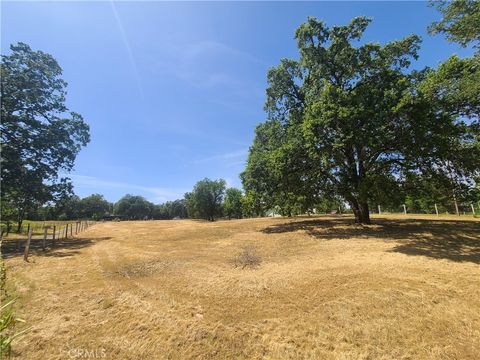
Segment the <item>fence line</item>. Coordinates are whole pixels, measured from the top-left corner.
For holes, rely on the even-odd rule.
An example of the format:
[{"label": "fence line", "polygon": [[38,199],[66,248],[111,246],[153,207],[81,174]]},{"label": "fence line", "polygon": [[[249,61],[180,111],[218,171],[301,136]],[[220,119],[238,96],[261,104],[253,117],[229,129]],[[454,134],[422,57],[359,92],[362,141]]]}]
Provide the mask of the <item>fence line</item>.
[{"label": "fence line", "polygon": [[[413,214],[422,215],[420,214],[430,215],[434,215],[439,216],[443,214],[448,215],[454,215],[461,216],[459,215],[475,216],[473,217],[480,215],[480,203],[478,204],[471,203],[465,204],[456,204],[454,208],[449,208],[441,204],[434,203],[431,207],[431,212],[418,212],[416,208],[409,210],[406,204],[402,204],[400,209],[392,208],[387,206],[377,205],[377,211],[373,212],[381,215],[390,213],[395,214],[393,213]],[[442,211],[440,211],[440,206],[442,206]]]},{"label": "fence line", "polygon": [[[73,238],[80,233],[86,230],[97,222],[94,221],[86,220],[78,221],[70,223],[66,222],[64,226],[60,225],[46,225],[43,223],[41,227],[44,233],[40,233],[40,238],[34,238],[34,228],[39,229],[39,227],[35,227],[28,223],[27,226],[27,236],[26,240],[22,239],[11,239],[16,242],[16,247],[17,253],[21,251],[22,241],[24,244],[24,260],[28,262],[31,242],[36,240],[41,241],[41,247],[44,252],[47,248],[47,241],[51,239],[51,248],[53,248],[57,245],[57,241],[66,240]],[[9,228],[6,232],[2,228],[2,239],[6,233],[7,236]],[[12,233],[13,234],[19,234],[17,233]]]}]

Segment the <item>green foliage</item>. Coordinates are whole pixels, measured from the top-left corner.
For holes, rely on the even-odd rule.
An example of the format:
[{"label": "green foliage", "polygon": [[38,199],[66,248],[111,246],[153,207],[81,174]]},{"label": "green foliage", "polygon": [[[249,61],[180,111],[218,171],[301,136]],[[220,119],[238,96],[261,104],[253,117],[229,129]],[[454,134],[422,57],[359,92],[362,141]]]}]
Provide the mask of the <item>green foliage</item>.
[{"label": "green foliage", "polygon": [[194,197],[193,192],[188,192],[184,194],[184,197],[185,205],[187,212],[187,214],[189,218],[196,218],[198,217],[197,208],[196,202]]},{"label": "green foliage", "polygon": [[82,218],[96,219],[100,219],[112,210],[112,206],[102,195],[98,194],[93,194],[81,199],[78,204],[79,208],[79,217]]},{"label": "green foliage", "polygon": [[240,189],[233,188],[228,188],[225,193],[225,197],[223,205],[225,215],[229,218],[242,218],[242,203],[243,195]]},{"label": "green foliage", "polygon": [[15,327],[17,323],[22,323],[25,321],[16,317],[13,311],[12,307],[15,301],[16,300],[8,300],[8,295],[6,289],[6,269],[1,250],[2,240],[0,240],[0,359],[9,356],[11,352],[11,344],[14,339],[24,333],[28,329],[18,332],[15,331]]},{"label": "green foliage", "polygon": [[255,194],[264,210],[278,205],[284,214],[308,211],[326,197],[340,197],[351,206],[358,222],[369,223],[369,203],[380,201],[395,204],[401,200],[398,194],[409,174],[420,174],[427,177],[448,175],[454,184],[469,182],[480,170],[480,150],[474,128],[467,125],[423,90],[421,84],[428,79],[429,71],[409,71],[411,61],[416,59],[421,40],[415,35],[383,45],[376,43],[358,43],[371,20],[359,16],[345,26],[328,27],[321,21],[311,17],[297,29],[295,36],[300,54],[300,60],[283,59],[278,66],[269,70],[265,108],[269,119],[257,127],[254,141],[242,179],[247,194]]},{"label": "green foliage", "polygon": [[179,200],[171,201],[158,205],[154,205],[152,216],[155,219],[166,219],[183,218],[187,218],[187,209],[185,205],[185,201],[183,199]]},{"label": "green foliage", "polygon": [[480,2],[472,0],[456,0],[451,2],[441,1],[434,3],[443,16],[441,21],[433,23],[428,30],[433,33],[445,33],[448,40],[460,43],[463,47],[472,44],[477,48],[477,53],[472,57],[462,59],[454,55],[441,64],[436,70],[429,70],[428,76],[421,85],[421,89],[429,98],[432,102],[436,102],[444,109],[454,115],[462,116],[472,120],[471,128],[476,134],[478,143],[480,131],[479,127],[480,105],[480,53],[478,52],[480,44]]},{"label": "green foliage", "polygon": [[480,114],[480,53],[473,57],[461,59],[458,56],[454,55],[444,62],[440,64],[436,70],[430,69],[425,79],[420,85],[421,90],[428,99],[453,115],[458,115],[470,118],[478,122]]},{"label": "green foliage", "polygon": [[257,214],[278,207],[281,213],[289,216],[307,211],[312,208],[318,197],[314,195],[316,190],[316,174],[308,170],[315,166],[309,157],[303,140],[294,125],[285,129],[280,120],[270,120],[256,127],[256,134],[253,145],[251,147],[246,169],[241,175],[242,182],[248,197],[248,202],[256,207],[253,212]]},{"label": "green foliage", "polygon": [[476,0],[459,0],[447,1],[444,0],[440,1],[431,1],[431,4],[436,6],[443,16],[441,20],[432,24],[429,28],[430,33],[446,33],[447,39],[453,42],[457,42],[463,46],[466,46],[473,42],[478,49],[480,41],[480,2]]},{"label": "green foliage", "polygon": [[[480,2],[468,0],[456,0],[451,2],[441,1],[434,3],[443,16],[441,21],[433,23],[428,30],[433,33],[445,33],[448,40],[457,42],[464,46],[472,44],[477,48],[477,53],[469,58],[460,58],[454,55],[439,65],[437,69],[429,69],[425,78],[419,85],[420,90],[432,104],[436,104],[438,109],[460,119],[458,126],[463,127],[464,131],[460,131],[457,137],[452,137],[452,149],[442,167],[448,175],[448,181],[442,180],[449,185],[442,187],[449,189],[443,193],[450,194],[450,203],[453,198],[471,202],[478,201],[478,188],[479,184],[478,171],[480,166],[478,160],[480,145],[480,54],[478,51],[480,43]],[[459,136],[463,136],[463,141],[458,141]],[[431,189],[433,195],[437,187]],[[453,167],[458,171],[450,171]],[[459,168],[467,171],[459,171]]]},{"label": "green foliage", "polygon": [[66,196],[61,197],[54,203],[48,203],[48,204],[28,212],[27,213],[27,218],[31,220],[64,220],[89,219],[99,220],[108,214],[111,214],[113,210],[113,204],[104,199],[103,195],[97,194],[93,194],[82,199],[76,195],[66,194]]},{"label": "green foliage", "polygon": [[196,183],[191,193],[185,193],[185,203],[189,218],[202,218],[213,222],[215,218],[222,215],[222,204],[226,186],[226,182],[222,179],[216,180],[211,180],[207,178]]},{"label": "green foliage", "polygon": [[113,210],[115,215],[123,216],[129,219],[136,220],[146,219],[151,218],[153,210],[154,205],[141,196],[136,196],[127,194],[118,201],[114,206]]},{"label": "green foliage", "polygon": [[0,306],[0,359],[4,359],[4,356],[9,356],[11,352],[11,345],[14,339],[25,333],[28,329],[17,332],[15,330],[17,323],[24,323],[25,321],[15,316],[12,307],[16,300],[10,300]]},{"label": "green foliage", "polygon": [[62,69],[51,55],[38,51],[34,51],[24,43],[10,46],[11,55],[2,55],[1,64],[1,122],[0,126],[1,146],[1,173],[2,189],[1,200],[7,211],[2,210],[2,214],[21,222],[27,213],[47,202],[71,192],[71,185],[68,179],[60,178],[59,171],[68,171],[72,169],[76,157],[81,148],[89,142],[89,128],[80,115],[74,112],[69,112],[65,104],[66,82],[61,79]]},{"label": "green foliage", "polygon": [[262,202],[261,198],[261,194],[255,193],[255,190],[248,190],[242,199],[242,213],[244,217],[260,217],[265,216],[266,210],[268,210]]},{"label": "green foliage", "polygon": [[315,205],[315,210],[317,214],[322,214],[320,213],[328,214],[332,212],[335,212],[339,210],[343,210],[344,207],[342,199],[338,197],[332,196],[329,197],[325,196],[320,199]]},{"label": "green foliage", "polygon": [[71,195],[63,197],[57,201],[53,210],[53,216],[60,220],[69,220],[76,219],[80,218],[80,203],[81,199],[76,195]]}]

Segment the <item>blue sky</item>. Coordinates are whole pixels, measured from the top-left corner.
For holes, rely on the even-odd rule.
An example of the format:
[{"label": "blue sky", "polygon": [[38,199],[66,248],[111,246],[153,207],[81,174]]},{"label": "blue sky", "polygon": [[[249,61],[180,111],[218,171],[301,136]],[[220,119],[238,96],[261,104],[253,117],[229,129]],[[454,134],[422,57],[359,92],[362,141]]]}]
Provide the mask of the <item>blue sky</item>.
[{"label": "blue sky", "polygon": [[156,203],[180,198],[201,178],[224,178],[230,186],[240,187],[239,173],[243,170],[249,146],[253,138],[255,126],[266,119],[263,108],[267,69],[284,57],[297,58],[297,52],[293,35],[296,28],[310,15],[324,20],[330,25],[347,24],[352,17],[363,15],[374,17],[365,35],[365,41],[387,42],[416,32],[424,39],[419,58],[414,67],[435,66],[451,54],[467,55],[471,52],[449,43],[441,36],[429,36],[425,29],[431,22],[440,18],[440,14],[424,2],[257,2],[66,2],[1,2],[1,52],[6,54],[10,43],[26,42],[34,49],[51,53],[62,66],[68,86],[67,105],[84,116],[91,129],[91,142],[78,156],[75,169],[70,175],[75,185],[75,192],[82,197],[94,193],[102,193],[109,201],[116,201],[126,193],[139,194]]}]

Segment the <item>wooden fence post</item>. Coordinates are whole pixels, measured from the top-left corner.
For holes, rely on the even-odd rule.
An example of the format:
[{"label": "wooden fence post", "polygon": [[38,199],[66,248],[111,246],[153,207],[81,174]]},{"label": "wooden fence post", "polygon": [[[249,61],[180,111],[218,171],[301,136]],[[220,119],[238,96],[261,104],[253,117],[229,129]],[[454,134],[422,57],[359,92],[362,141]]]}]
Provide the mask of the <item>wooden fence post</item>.
[{"label": "wooden fence post", "polygon": [[46,247],[46,240],[48,233],[48,229],[46,226],[44,229],[44,234],[42,244],[42,250],[45,251]]},{"label": "wooden fence post", "polygon": [[[21,240],[19,240],[21,239],[17,240],[17,250],[20,251],[21,249]],[[28,232],[29,234],[31,228],[30,223],[27,226],[27,231],[26,233],[28,237]],[[20,236],[21,234],[21,229],[20,231]]]},{"label": "wooden fence post", "polygon": [[56,226],[54,224],[53,228],[52,243],[52,247],[56,246],[55,245],[56,230]]},{"label": "wooden fence post", "polygon": [[24,261],[28,262],[28,258],[30,245],[32,233],[31,234],[31,229],[29,229],[27,241],[25,247],[24,257]]},{"label": "wooden fence post", "polygon": [[460,214],[459,210],[458,203],[455,196],[454,197],[454,202],[456,215],[459,216]]}]

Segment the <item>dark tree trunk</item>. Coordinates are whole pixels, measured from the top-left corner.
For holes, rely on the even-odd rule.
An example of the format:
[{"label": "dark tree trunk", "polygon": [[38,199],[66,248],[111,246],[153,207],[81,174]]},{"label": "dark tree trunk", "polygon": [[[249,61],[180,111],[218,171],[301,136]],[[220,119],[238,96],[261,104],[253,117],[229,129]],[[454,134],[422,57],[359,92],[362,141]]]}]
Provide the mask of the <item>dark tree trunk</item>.
[{"label": "dark tree trunk", "polygon": [[369,208],[368,203],[364,202],[359,202],[355,200],[351,202],[351,206],[355,216],[355,222],[358,224],[369,224],[371,223],[369,213]]},{"label": "dark tree trunk", "polygon": [[21,229],[23,221],[24,220],[18,220],[17,231],[17,233],[21,233]]},{"label": "dark tree trunk", "polygon": [[363,224],[369,224],[371,223],[369,213],[369,208],[368,203],[361,202],[360,204],[359,202],[360,218],[360,223]]}]

